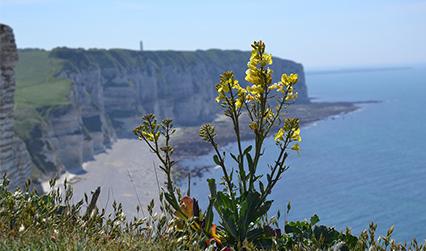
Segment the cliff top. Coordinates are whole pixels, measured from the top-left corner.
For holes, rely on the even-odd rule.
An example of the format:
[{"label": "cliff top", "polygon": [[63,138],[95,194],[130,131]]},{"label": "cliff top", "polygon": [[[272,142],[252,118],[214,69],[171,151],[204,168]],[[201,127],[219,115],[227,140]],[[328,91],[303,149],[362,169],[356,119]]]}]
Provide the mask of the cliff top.
[{"label": "cliff top", "polygon": [[14,36],[12,28],[4,24],[0,24],[0,66],[10,66],[15,64],[18,59],[18,57],[16,45]]},{"label": "cliff top", "polygon": [[[30,129],[43,122],[45,114],[39,111],[46,111],[50,107],[60,107],[69,105],[72,87],[70,76],[93,70],[100,71],[101,78],[110,78],[111,69],[122,74],[133,73],[139,73],[165,81],[159,88],[183,84],[176,80],[164,80],[164,74],[170,71],[175,75],[185,72],[196,79],[199,72],[193,67],[201,69],[212,82],[216,82],[223,71],[232,70],[236,72],[237,78],[243,80],[247,62],[251,53],[247,51],[210,49],[212,50],[182,51],[138,51],[122,49],[112,49],[108,50],[102,49],[72,49],[64,47],[59,47],[50,51],[38,49],[28,49],[18,50],[20,59],[16,66],[16,114],[17,120],[16,129],[21,138],[26,138]],[[274,57],[274,68],[279,72],[298,72],[301,76],[300,84],[301,90],[299,94],[301,100],[308,100],[303,77],[303,66],[295,62]],[[11,29],[4,26],[4,30]],[[276,80],[280,76],[274,76]],[[214,89],[214,83],[210,88]]]},{"label": "cliff top", "polygon": [[[142,51],[122,49],[75,49],[64,47],[58,47],[51,51],[50,56],[71,62],[76,67],[81,68],[90,66],[96,64],[101,67],[114,67],[133,68],[136,66],[143,67],[147,64],[153,63],[157,66],[173,65],[177,66],[186,67],[199,63],[204,63],[216,67],[226,68],[235,63],[240,64],[245,68],[250,55],[250,51],[210,49],[208,50],[184,51],[164,50],[154,51]],[[296,65],[302,68],[302,65],[290,60],[274,57],[274,64]]]}]

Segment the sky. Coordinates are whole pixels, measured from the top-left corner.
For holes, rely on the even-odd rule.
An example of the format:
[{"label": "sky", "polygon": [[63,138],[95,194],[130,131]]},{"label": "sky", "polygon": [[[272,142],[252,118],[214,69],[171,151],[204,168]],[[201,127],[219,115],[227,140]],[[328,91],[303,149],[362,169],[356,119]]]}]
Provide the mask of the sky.
[{"label": "sky", "polygon": [[267,48],[274,56],[294,60],[303,64],[308,68],[321,68],[406,65],[426,63],[426,0],[274,0],[264,1],[242,0],[217,0],[213,1],[187,0],[157,0],[153,1],[137,0],[0,0],[0,23],[8,24],[14,29],[17,42],[19,48],[40,48],[49,49],[60,46],[90,48],[115,48],[138,49],[140,40],[144,41],[144,50],[191,50],[215,48],[249,50],[251,41],[262,39],[266,42]]}]

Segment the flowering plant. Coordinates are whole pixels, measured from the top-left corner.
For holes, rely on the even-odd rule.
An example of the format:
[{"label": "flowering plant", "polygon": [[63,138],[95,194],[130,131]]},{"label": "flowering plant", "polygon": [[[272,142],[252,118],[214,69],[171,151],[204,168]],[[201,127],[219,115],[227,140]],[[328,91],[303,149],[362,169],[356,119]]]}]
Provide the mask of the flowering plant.
[{"label": "flowering plant", "polygon": [[[286,109],[297,97],[294,87],[299,77],[295,74],[283,74],[279,82],[273,83],[272,76],[272,71],[269,67],[272,63],[272,55],[265,52],[265,44],[261,41],[253,43],[245,79],[249,83],[242,87],[232,72],[228,71],[222,74],[216,88],[218,94],[216,100],[224,110],[224,113],[232,122],[238,148],[238,153],[221,153],[216,138],[215,128],[211,123],[201,126],[199,134],[204,141],[210,143],[215,153],[213,157],[213,162],[221,168],[223,176],[218,189],[215,179],[207,179],[210,191],[209,206],[205,212],[201,212],[195,200],[187,196],[181,197],[179,190],[175,188],[172,177],[172,169],[174,162],[170,159],[174,149],[170,144],[170,137],[174,132],[171,120],[165,120],[158,124],[154,114],[146,115],[143,119],[143,123],[134,130],[139,139],[145,142],[158,157],[161,163],[160,167],[165,173],[167,178],[164,196],[168,206],[181,221],[191,221],[191,228],[207,236],[209,246],[212,242],[218,246],[231,246],[240,249],[251,245],[259,247],[269,247],[273,245],[273,240],[280,233],[271,228],[271,222],[267,218],[267,214],[272,204],[268,197],[277,183],[288,168],[286,161],[289,149],[299,151],[300,147],[298,143],[301,139],[300,134],[299,119],[286,117]],[[271,135],[273,130],[277,130],[274,139],[279,150],[279,154],[273,164],[266,166],[259,164],[264,153],[263,143]],[[242,126],[248,126],[254,136],[254,144],[243,149],[241,137]],[[248,125],[241,124],[241,115],[247,115],[250,121]],[[214,210],[219,217],[219,226],[213,224]],[[234,160],[233,165],[224,160],[229,156]]]}]

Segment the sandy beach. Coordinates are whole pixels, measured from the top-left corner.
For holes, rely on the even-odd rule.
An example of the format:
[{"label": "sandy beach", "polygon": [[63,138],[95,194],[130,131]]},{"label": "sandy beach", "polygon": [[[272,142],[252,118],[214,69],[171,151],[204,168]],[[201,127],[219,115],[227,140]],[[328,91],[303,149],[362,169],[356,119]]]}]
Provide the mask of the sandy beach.
[{"label": "sandy beach", "polygon": [[[154,199],[158,206],[159,186],[163,186],[165,178],[162,172],[158,167],[158,161],[155,156],[144,143],[134,139],[119,139],[113,144],[112,148],[103,153],[96,155],[94,160],[84,163],[82,167],[84,172],[80,174],[65,173],[58,179],[57,184],[62,184],[66,177],[74,187],[74,203],[84,197],[84,193],[88,194],[99,186],[101,187],[101,192],[97,207],[104,208],[111,213],[113,200],[122,203],[124,211],[129,217],[138,215],[136,209],[138,205],[145,210],[149,202]],[[208,153],[211,149],[209,145],[202,142],[198,134],[199,127],[178,128],[171,143],[176,147],[175,159],[179,160],[187,158],[192,158]],[[305,126],[313,122],[332,116],[354,111],[359,108],[352,103],[319,103],[308,105],[295,105],[294,114],[303,120],[301,125]],[[213,123],[217,125],[218,136],[217,140],[223,146],[230,143],[234,140],[230,123],[223,120],[223,116],[219,116]],[[197,169],[190,170],[177,166],[183,172],[190,171],[193,176],[197,176]],[[250,139],[250,131],[243,130],[242,139]],[[48,182],[43,182],[43,190],[48,192]],[[141,211],[138,216],[144,216]]]},{"label": "sandy beach", "polygon": [[[88,194],[99,186],[101,187],[101,193],[98,202],[98,207],[102,208],[106,208],[109,213],[112,209],[113,200],[122,203],[124,212],[130,217],[137,215],[136,207],[139,205],[146,211],[146,207],[153,198],[158,202],[159,191],[154,166],[156,167],[160,186],[164,183],[164,177],[158,168],[156,157],[149,150],[144,143],[137,140],[127,139],[119,139],[114,143],[112,148],[105,152],[95,156],[95,160],[84,163],[82,168],[87,172],[81,175],[70,176],[69,174],[65,174],[58,182],[59,184],[63,183],[63,177],[70,179],[74,190],[74,201],[76,202],[84,197],[84,193]],[[139,216],[144,216],[140,211]]]}]

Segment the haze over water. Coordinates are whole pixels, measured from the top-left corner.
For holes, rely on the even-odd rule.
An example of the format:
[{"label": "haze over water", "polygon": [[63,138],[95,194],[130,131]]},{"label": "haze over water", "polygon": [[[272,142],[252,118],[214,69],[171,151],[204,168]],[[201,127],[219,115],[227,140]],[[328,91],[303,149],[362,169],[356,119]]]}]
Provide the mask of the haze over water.
[{"label": "haze over water", "polygon": [[[315,97],[320,101],[351,101],[378,100],[383,102],[375,104],[364,104],[361,109],[355,112],[320,122],[302,129],[302,149],[299,155],[293,153],[288,158],[291,168],[284,174],[284,178],[277,186],[272,196],[275,210],[280,209],[283,216],[288,200],[292,205],[289,220],[301,220],[318,213],[322,224],[334,226],[341,231],[349,225],[356,234],[367,228],[371,220],[378,224],[379,233],[383,234],[388,227],[395,223],[394,237],[398,240],[409,240],[414,237],[420,240],[426,239],[426,77],[426,67],[415,67],[410,69],[387,71],[325,74],[321,75],[307,74],[307,83],[311,97]],[[220,177],[220,172],[217,168],[195,182],[191,189],[195,197],[201,199],[202,208],[206,207],[207,201],[202,201],[208,195],[206,179],[210,177]],[[276,149],[271,138],[265,145],[264,164],[273,163]],[[198,163],[212,163],[211,156],[204,156],[193,160],[185,160],[182,164],[192,166]],[[236,145],[230,144],[226,149],[236,151]]]}]

